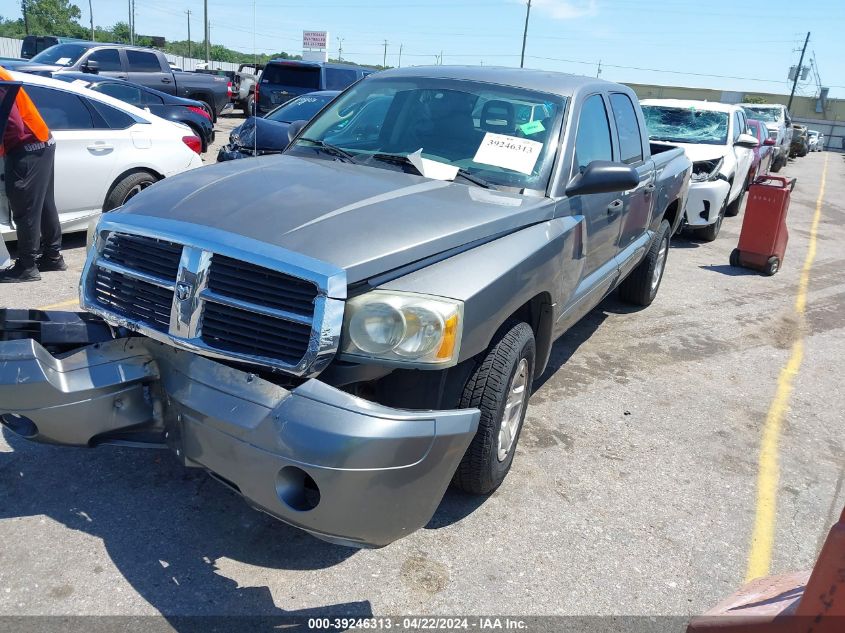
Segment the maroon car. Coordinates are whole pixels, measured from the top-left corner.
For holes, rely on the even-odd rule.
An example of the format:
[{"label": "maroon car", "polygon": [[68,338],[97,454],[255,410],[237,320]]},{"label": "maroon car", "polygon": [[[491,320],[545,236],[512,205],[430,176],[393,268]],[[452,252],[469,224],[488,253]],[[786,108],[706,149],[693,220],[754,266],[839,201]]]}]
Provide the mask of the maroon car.
[{"label": "maroon car", "polygon": [[775,139],[770,138],[765,123],[754,119],[748,119],[748,125],[751,132],[759,141],[759,145],[753,149],[753,158],[749,173],[748,183],[750,184],[759,175],[768,173],[771,166],[774,154],[774,147]]}]

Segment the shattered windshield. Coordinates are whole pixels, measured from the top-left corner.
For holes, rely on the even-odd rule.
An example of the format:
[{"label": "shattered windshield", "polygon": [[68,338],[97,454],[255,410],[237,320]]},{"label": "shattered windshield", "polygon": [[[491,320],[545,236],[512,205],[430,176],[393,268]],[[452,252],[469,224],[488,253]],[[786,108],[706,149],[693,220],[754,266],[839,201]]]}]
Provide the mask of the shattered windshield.
[{"label": "shattered windshield", "polygon": [[743,108],[750,117],[767,122],[779,122],[781,113],[780,108],[762,107],[755,107],[743,106]]},{"label": "shattered windshield", "polygon": [[723,145],[727,142],[729,118],[727,113],[723,112],[699,110],[695,108],[684,108],[644,105],[642,108],[649,134],[650,139],[682,143]]},{"label": "shattered windshield", "polygon": [[[326,107],[302,133],[292,150],[313,152],[320,148],[323,156],[336,158],[337,150],[342,150],[348,160],[376,168],[417,172],[427,177],[445,180],[474,177],[473,183],[483,179],[485,186],[501,186],[535,190],[545,190],[549,178],[565,103],[565,97],[523,89],[455,79],[411,78],[373,78],[358,83]],[[334,147],[327,154],[327,144]]]}]

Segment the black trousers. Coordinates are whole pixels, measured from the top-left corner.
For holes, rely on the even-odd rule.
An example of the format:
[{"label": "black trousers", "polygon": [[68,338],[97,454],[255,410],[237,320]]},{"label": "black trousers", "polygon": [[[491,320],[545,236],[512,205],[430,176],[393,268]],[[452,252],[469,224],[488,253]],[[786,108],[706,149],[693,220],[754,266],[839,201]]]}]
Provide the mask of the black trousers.
[{"label": "black trousers", "polygon": [[17,244],[18,258],[23,266],[34,266],[37,255],[42,254],[50,258],[59,257],[62,239],[59,219],[54,196],[54,179],[55,143],[34,151],[16,151],[5,156],[5,187],[17,233]]}]

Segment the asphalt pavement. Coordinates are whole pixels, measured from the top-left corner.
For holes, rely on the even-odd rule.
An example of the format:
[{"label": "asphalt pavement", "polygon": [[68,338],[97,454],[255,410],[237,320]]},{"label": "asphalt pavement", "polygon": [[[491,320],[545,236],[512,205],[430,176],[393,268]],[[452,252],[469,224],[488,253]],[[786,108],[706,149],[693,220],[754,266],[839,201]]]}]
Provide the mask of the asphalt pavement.
[{"label": "asphalt pavement", "polygon": [[[790,243],[782,271],[771,278],[727,265],[743,218],[727,218],[717,242],[706,244],[681,238],[674,241],[661,291],[652,307],[637,310],[611,297],[556,343],[549,370],[537,381],[513,468],[503,487],[486,499],[449,491],[428,527],[384,549],[359,551],[326,544],[248,507],[241,499],[203,473],[182,468],[168,452],[111,448],[73,449],[31,444],[4,431],[0,436],[0,614],[177,615],[202,614],[251,615],[553,614],[686,615],[702,612],[744,582],[757,506],[758,458],[762,434],[782,373],[797,340],[803,341],[803,356],[780,432],[772,573],[811,567],[826,532],[845,504],[842,360],[845,355],[845,166],[842,155],[815,153],[790,163],[783,172],[798,179],[789,216]],[[35,307],[72,302],[84,255],[84,237],[67,239],[70,272],[45,274],[43,283],[1,288],[0,305]],[[810,269],[805,320],[796,315],[795,304],[825,162],[827,171],[815,260]],[[221,119],[221,128],[239,120]]]}]

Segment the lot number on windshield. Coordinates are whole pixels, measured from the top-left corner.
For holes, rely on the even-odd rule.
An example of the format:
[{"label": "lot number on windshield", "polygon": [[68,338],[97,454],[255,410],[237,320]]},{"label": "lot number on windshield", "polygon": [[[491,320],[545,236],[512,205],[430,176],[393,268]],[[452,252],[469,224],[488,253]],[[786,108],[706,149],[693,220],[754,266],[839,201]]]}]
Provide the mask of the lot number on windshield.
[{"label": "lot number on windshield", "polygon": [[539,142],[512,136],[487,132],[473,160],[475,162],[504,168],[526,174],[531,174],[540,154],[543,144]]}]

